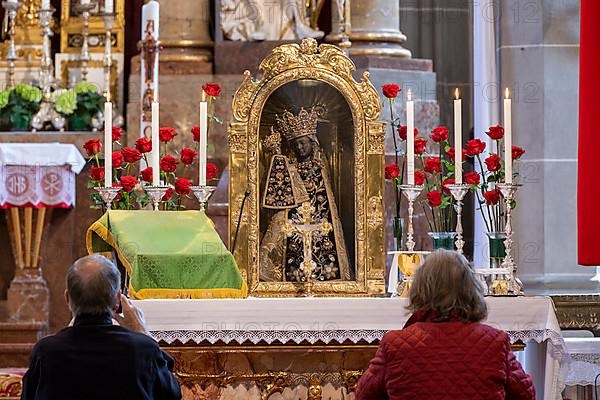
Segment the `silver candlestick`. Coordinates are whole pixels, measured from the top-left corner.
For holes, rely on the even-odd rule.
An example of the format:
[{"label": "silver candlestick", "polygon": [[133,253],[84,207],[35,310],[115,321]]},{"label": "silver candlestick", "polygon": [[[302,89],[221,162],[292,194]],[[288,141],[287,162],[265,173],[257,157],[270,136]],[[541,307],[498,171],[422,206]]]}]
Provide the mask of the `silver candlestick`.
[{"label": "silver candlestick", "polygon": [[110,210],[113,202],[117,195],[121,189],[120,187],[96,187],[93,189],[100,193],[100,195],[105,205],[107,210]]},{"label": "silver candlestick", "polygon": [[192,186],[191,189],[193,193],[199,202],[200,204],[200,211],[205,211],[207,202],[210,198],[216,189],[216,186]]},{"label": "silver candlestick", "polygon": [[413,220],[414,210],[414,203],[422,191],[424,187],[423,185],[408,185],[400,185],[399,187],[402,191],[403,195],[407,198],[408,202],[408,225],[407,240],[406,244],[408,252],[413,252],[415,247],[414,236]]},{"label": "silver candlestick", "polygon": [[80,11],[82,15],[83,21],[83,25],[82,34],[83,40],[80,59],[81,61],[81,70],[82,80],[87,82],[88,78],[88,64],[90,60],[89,43],[89,25],[90,11],[96,7],[96,3],[91,1],[89,3],[83,4],[80,3],[77,7],[78,11]]},{"label": "silver candlestick", "polygon": [[55,87],[54,68],[51,50],[50,38],[53,34],[50,26],[55,9],[51,7],[39,11],[41,31],[43,42],[40,73],[40,84],[42,91],[42,100],[39,111],[32,117],[31,126],[33,131],[42,130],[46,123],[50,123],[54,129],[63,131],[66,121],[64,117],[54,109],[52,98],[51,99],[52,92]]},{"label": "silver candlestick", "polygon": [[43,40],[40,74],[40,85],[42,90],[49,93],[51,91],[51,87],[54,82],[53,59],[52,61],[50,39],[53,34],[51,27],[52,16],[55,10],[51,5],[49,8],[39,10],[41,33]]},{"label": "silver candlestick", "polygon": [[9,40],[6,58],[8,64],[7,79],[7,86],[12,88],[15,84],[14,78],[15,70],[15,64],[17,57],[15,43],[15,19],[17,14],[17,10],[21,7],[21,3],[17,0],[13,0],[9,1],[3,1],[2,5],[6,11],[8,19],[8,26]]},{"label": "silver candlestick", "polygon": [[463,201],[465,196],[468,192],[469,186],[465,184],[450,184],[445,186],[451,193],[456,202],[457,219],[456,228],[456,234],[457,234],[455,243],[458,253],[463,254],[463,249],[465,243],[463,237],[462,214]]},{"label": "silver candlestick", "polygon": [[160,202],[161,202],[165,194],[169,188],[168,186],[148,186],[144,188],[152,200],[153,206],[154,211],[159,211]]},{"label": "silver candlestick", "polygon": [[506,217],[505,232],[506,236],[505,243],[506,255],[501,266],[509,271],[508,293],[517,296],[524,295],[524,288],[522,283],[517,276],[517,266],[514,260],[513,253],[513,242],[512,237],[513,233],[512,226],[512,203],[516,192],[521,185],[519,184],[510,184],[502,183],[497,185],[501,192],[504,198],[506,211]]}]

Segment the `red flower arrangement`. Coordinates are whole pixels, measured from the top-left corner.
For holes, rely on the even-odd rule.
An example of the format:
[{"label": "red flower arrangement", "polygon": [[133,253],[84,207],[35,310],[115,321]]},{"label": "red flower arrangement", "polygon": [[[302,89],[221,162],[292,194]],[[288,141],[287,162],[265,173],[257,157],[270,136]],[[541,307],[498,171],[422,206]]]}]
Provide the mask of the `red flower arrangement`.
[{"label": "red flower arrangement", "polygon": [[[470,172],[465,175],[465,182],[471,186],[471,190],[475,193],[479,205],[478,209],[481,213],[488,232],[503,232],[505,223],[505,205],[500,190],[496,187],[497,183],[504,182],[505,176],[505,164],[500,151],[504,148],[503,144],[504,136],[504,128],[498,125],[490,127],[486,133],[489,138],[495,141],[495,146],[491,147],[498,149],[498,153],[491,153],[484,159],[482,159],[482,153],[485,148],[485,143],[478,139],[467,141],[467,154],[475,159],[475,167],[478,172]],[[517,146],[512,146],[512,158],[513,162],[519,159],[525,154],[525,150]],[[512,207],[514,208],[515,204],[514,201]]]},{"label": "red flower arrangement", "polygon": [[[162,144],[159,148],[160,183],[153,181],[153,168],[149,166],[148,154],[153,151],[151,138],[143,136],[135,140],[135,147],[118,147],[124,131],[118,127],[113,127],[112,132],[113,150],[112,154],[113,186],[122,188],[113,203],[113,209],[130,209],[136,206],[143,208],[149,203],[149,197],[144,189],[145,185],[164,185],[169,186],[162,199],[162,209],[179,209],[183,207],[182,199],[190,195],[193,182],[189,177],[185,177],[186,173],[197,177],[197,168],[191,167],[198,160],[198,153],[197,149],[185,147],[169,155],[168,149],[174,141],[178,134],[173,127],[160,127],[159,132],[159,139]],[[91,188],[104,185],[104,168],[101,164],[99,155],[102,150],[102,143],[97,139],[90,139],[83,146],[88,156],[90,162],[95,160],[95,165],[89,170],[90,178],[88,185]],[[209,83],[202,87],[204,97],[208,96],[209,105],[222,91],[219,85],[215,83]],[[212,163],[206,163],[207,179],[211,180],[217,178],[219,171],[217,166]],[[94,192],[91,195],[95,208],[100,208],[104,206],[98,193]],[[190,131],[195,142],[199,142],[200,130],[197,125]],[[209,115],[209,125],[211,120],[221,123],[220,119],[213,115]],[[204,147],[208,143],[199,143]]]}]

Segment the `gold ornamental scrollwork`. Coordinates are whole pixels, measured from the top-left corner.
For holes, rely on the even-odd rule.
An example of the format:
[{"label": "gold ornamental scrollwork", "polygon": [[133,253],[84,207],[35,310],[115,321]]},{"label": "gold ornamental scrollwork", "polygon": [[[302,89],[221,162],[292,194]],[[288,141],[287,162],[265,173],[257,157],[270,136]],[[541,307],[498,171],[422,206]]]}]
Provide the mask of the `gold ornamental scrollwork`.
[{"label": "gold ornamental scrollwork", "polygon": [[[260,177],[261,159],[260,128],[262,112],[268,99],[276,90],[289,83],[304,80],[318,81],[334,88],[345,100],[352,117],[352,125],[354,197],[354,259],[355,279],[347,281],[324,281],[314,285],[313,293],[318,296],[362,296],[383,294],[385,261],[383,237],[380,225],[374,227],[372,221],[381,221],[382,207],[369,207],[367,203],[374,196],[380,196],[383,191],[383,150],[384,126],[380,120],[382,103],[375,89],[369,80],[369,73],[364,73],[359,83],[354,79],[355,65],[338,47],[327,44],[318,45],[314,39],[304,39],[300,44],[287,44],[277,47],[260,64],[261,78],[256,80],[247,70],[233,100],[233,120],[229,125],[230,163],[229,204],[235,204],[247,189],[250,193],[244,212],[247,216],[247,220],[240,230],[234,255],[241,270],[247,274],[251,295],[274,297],[297,296],[301,286],[293,282],[264,282],[259,279],[260,241]],[[231,244],[236,230],[238,207],[229,207],[229,238]]]}]

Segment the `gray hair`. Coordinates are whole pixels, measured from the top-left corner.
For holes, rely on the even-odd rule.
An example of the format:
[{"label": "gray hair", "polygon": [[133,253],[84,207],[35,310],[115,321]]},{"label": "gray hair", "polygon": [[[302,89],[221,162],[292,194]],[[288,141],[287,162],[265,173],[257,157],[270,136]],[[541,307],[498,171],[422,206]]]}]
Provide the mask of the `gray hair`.
[{"label": "gray hair", "polygon": [[100,315],[112,312],[114,306],[117,301],[117,296],[120,290],[121,280],[121,276],[119,270],[113,262],[107,258],[98,254],[94,254],[79,259],[72,264],[68,270],[67,275],[67,288],[71,310],[75,317],[82,315]]},{"label": "gray hair", "polygon": [[422,266],[418,268],[414,276],[409,292],[409,302],[408,309],[414,312],[420,310],[438,311],[442,317],[447,317],[452,313],[462,320],[477,322],[483,320],[487,317],[487,305],[484,298],[484,287],[476,278],[465,257],[454,251],[438,250],[428,256]]}]

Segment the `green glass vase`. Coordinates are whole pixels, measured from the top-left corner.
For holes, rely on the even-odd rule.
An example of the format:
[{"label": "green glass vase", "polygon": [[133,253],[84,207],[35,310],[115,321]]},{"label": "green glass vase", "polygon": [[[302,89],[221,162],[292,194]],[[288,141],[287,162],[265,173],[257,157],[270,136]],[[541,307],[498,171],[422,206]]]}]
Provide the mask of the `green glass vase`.
[{"label": "green glass vase", "polygon": [[403,236],[404,220],[399,217],[394,217],[392,221],[392,232],[394,243],[394,251],[403,251]]},{"label": "green glass vase", "polygon": [[456,232],[429,232],[429,236],[432,238],[433,248],[434,251],[440,249],[455,250],[455,244]]},{"label": "green glass vase", "polygon": [[486,235],[488,236],[489,244],[489,252],[490,268],[499,268],[501,265],[506,255],[505,242],[506,238],[506,234],[503,232],[487,232]]}]

